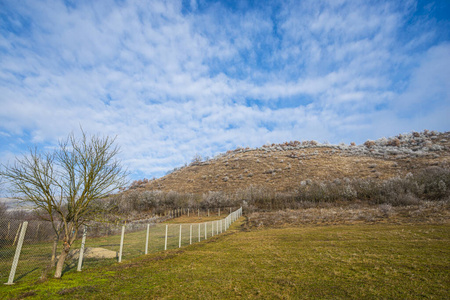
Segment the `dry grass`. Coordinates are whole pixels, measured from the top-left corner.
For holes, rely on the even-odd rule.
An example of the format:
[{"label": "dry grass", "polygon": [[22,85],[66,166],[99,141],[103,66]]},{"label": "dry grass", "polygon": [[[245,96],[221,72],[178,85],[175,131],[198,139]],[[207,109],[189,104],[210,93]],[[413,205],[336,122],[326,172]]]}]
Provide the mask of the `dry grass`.
[{"label": "dry grass", "polygon": [[306,225],[327,225],[373,224],[377,223],[396,224],[450,224],[450,202],[446,201],[434,202],[421,202],[415,205],[396,207],[388,204],[374,205],[353,204],[349,205],[337,204],[328,204],[324,203],[319,205],[309,204],[316,207],[307,207],[297,210],[287,210],[271,212],[259,212],[251,213],[248,217],[247,228],[280,227]]},{"label": "dry grass", "polygon": [[[407,146],[396,147],[388,146],[391,142],[386,142],[386,146],[380,146],[374,149],[363,146],[337,148],[336,146],[310,145],[306,148],[298,149],[286,146],[264,147],[259,149],[230,151],[226,154],[206,162],[194,164],[176,171],[162,178],[150,181],[145,185],[145,189],[150,190],[175,191],[183,193],[193,193],[200,194],[215,191],[232,192],[252,185],[265,187],[278,191],[288,191],[296,188],[302,181],[309,180],[319,181],[340,178],[374,178],[385,179],[397,176],[404,177],[407,173],[433,165],[446,166],[450,161],[450,143],[447,138],[450,134],[446,133],[420,143],[421,146],[416,146],[414,138]],[[439,145],[441,150],[424,152],[425,145]],[[403,154],[406,148],[409,154]]]}]

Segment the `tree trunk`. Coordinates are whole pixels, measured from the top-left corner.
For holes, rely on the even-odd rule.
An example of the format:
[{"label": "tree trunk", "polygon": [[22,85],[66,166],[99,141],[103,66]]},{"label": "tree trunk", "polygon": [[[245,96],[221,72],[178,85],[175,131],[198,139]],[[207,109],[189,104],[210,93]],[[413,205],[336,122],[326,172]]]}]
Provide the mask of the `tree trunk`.
[{"label": "tree trunk", "polygon": [[50,271],[55,265],[56,260],[56,256],[57,246],[59,238],[57,235],[55,235],[53,243],[52,251],[52,255],[50,263],[43,269],[41,276],[41,280],[46,280],[47,278],[47,276]]},{"label": "tree trunk", "polygon": [[52,251],[51,261],[50,264],[52,268],[55,265],[56,257],[57,246],[59,238],[59,233],[57,234],[55,234],[53,242]]},{"label": "tree trunk", "polygon": [[61,224],[60,224],[55,232],[54,239],[53,237],[53,242],[52,251],[51,260],[47,266],[43,269],[41,276],[41,280],[46,280],[47,278],[47,276],[51,269],[54,268],[56,261],[56,257],[57,247],[59,239],[59,236],[61,232]]},{"label": "tree trunk", "polygon": [[62,274],[62,268],[63,270],[65,260],[68,254],[69,253],[64,250],[62,251],[57,263],[54,278],[61,278]]},{"label": "tree trunk", "polygon": [[70,250],[71,245],[73,241],[66,236],[65,235],[64,240],[63,249],[57,263],[54,277],[57,278],[61,278],[62,274],[62,268],[63,270],[65,260]]}]

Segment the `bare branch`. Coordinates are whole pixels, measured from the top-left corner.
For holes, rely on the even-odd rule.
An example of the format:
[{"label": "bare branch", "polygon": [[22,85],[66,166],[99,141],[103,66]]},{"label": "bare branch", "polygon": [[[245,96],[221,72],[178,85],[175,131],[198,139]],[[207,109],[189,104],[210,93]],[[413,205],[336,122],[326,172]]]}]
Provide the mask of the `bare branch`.
[{"label": "bare branch", "polygon": [[[88,220],[91,210],[91,203],[95,200],[104,197],[119,188],[126,186],[128,173],[122,167],[120,161],[115,159],[120,149],[114,145],[115,138],[94,136],[89,136],[82,130],[81,138],[77,139],[73,133],[69,134],[66,140],[60,141],[58,150],[48,153],[39,153],[36,148],[20,158],[16,158],[15,164],[11,166],[1,165],[0,174],[12,186],[11,190],[20,200],[30,203],[37,209],[46,213],[46,218],[52,222],[55,232],[59,231],[56,222],[63,224],[64,240],[64,251],[68,252],[81,225]],[[57,267],[56,277],[62,275]],[[58,266],[63,266],[58,261]],[[59,216],[57,221],[55,215]]]}]

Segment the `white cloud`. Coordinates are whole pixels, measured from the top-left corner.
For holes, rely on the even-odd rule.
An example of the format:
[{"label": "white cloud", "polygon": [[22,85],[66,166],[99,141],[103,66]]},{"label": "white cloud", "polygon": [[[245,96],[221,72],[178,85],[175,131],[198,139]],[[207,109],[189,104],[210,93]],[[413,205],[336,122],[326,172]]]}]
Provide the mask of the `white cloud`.
[{"label": "white cloud", "polygon": [[[0,27],[0,52],[3,57],[0,66],[0,128],[1,138],[7,139],[8,145],[0,148],[1,161],[21,147],[12,140],[24,139],[25,143],[51,144],[82,126],[88,132],[118,135],[118,142],[122,147],[122,157],[131,170],[149,177],[189,161],[197,153],[210,156],[237,146],[258,146],[268,142],[280,142],[297,139],[314,139],[333,142],[352,141],[362,142],[366,139],[408,130],[408,126],[445,130],[449,125],[443,112],[448,111],[448,44],[433,45],[433,27],[420,31],[412,38],[404,37],[399,41],[401,30],[415,8],[415,2],[386,2],[320,1],[282,2],[279,11],[272,6],[231,10],[219,2],[214,4],[192,1],[188,3],[190,11],[184,14],[181,1],[125,1],[118,4],[114,1],[77,2],[68,8],[59,0],[7,4],[9,24]],[[414,107],[427,107],[426,113],[415,114]],[[254,106],[246,103],[250,98]]]}]

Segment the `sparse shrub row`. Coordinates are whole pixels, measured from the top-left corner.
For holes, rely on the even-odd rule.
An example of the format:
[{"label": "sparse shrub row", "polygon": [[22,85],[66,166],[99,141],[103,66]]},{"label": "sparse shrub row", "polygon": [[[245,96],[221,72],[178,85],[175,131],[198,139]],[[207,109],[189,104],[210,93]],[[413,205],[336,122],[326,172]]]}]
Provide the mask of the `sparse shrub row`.
[{"label": "sparse shrub row", "polygon": [[348,145],[342,143],[338,145],[329,144],[328,142],[320,143],[316,141],[296,141],[286,142],[282,144],[270,144],[257,148],[239,148],[233,151],[229,151],[224,155],[219,155],[218,157],[244,152],[257,150],[266,152],[289,151],[310,148],[332,148],[341,151],[346,154],[351,155],[379,156],[392,155],[400,158],[407,157],[414,157],[431,155],[435,156],[437,151],[446,150],[445,144],[450,136],[449,132],[442,133],[434,131],[425,130],[422,132],[413,132],[405,134],[401,134],[394,137],[386,138],[381,138],[374,141],[369,140],[361,145],[357,145],[353,142]]},{"label": "sparse shrub row", "polygon": [[393,178],[383,181],[375,179],[338,179],[331,181],[325,181],[317,182],[309,180],[301,182],[297,190],[289,193],[276,193],[263,188],[253,189],[251,193],[247,195],[243,195],[244,202],[250,210],[271,210],[291,208],[301,208],[304,203],[321,203],[326,202],[331,203],[335,202],[360,200],[375,204],[381,204],[386,203],[394,206],[398,206],[416,204],[422,200],[437,200],[450,199],[450,170],[445,168],[435,167],[429,167],[414,175],[410,173],[404,178]]},{"label": "sparse shrub row", "polygon": [[247,215],[247,221],[245,226],[249,228],[276,227],[280,227],[288,225],[302,225],[311,224],[322,225],[368,223],[372,224],[379,222],[406,223],[422,223],[443,224],[448,223],[450,205],[449,201],[422,201],[416,205],[400,206],[393,206],[389,204],[369,205],[362,203],[355,203],[343,206],[330,203],[305,203],[304,209],[296,210],[284,210],[265,212],[254,212]]},{"label": "sparse shrub row", "polygon": [[450,169],[435,166],[426,168],[414,175],[410,173],[404,178],[392,178],[387,180],[369,179],[336,179],[332,181],[317,181],[307,180],[300,182],[296,190],[288,192],[276,192],[266,187],[251,186],[232,193],[218,192],[209,192],[202,195],[186,193],[154,191],[148,191],[140,189],[130,190],[124,193],[111,196],[100,203],[102,209],[110,212],[122,214],[131,214],[141,212],[150,211],[154,214],[160,214],[167,210],[178,208],[186,208],[201,209],[238,206],[242,204],[249,211],[289,209],[303,208],[305,204],[362,201],[374,204],[386,204],[397,206],[416,204],[422,200],[433,201],[437,200],[450,199]]}]

